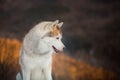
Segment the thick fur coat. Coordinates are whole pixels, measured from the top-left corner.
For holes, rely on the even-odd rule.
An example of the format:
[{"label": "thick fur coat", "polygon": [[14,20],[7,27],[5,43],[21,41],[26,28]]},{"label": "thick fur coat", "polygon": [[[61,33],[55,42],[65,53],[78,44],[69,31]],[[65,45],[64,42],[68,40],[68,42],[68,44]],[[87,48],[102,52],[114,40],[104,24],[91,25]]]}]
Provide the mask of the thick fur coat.
[{"label": "thick fur coat", "polygon": [[52,65],[51,67],[52,61],[52,54],[55,53],[61,53],[59,52],[63,51],[64,46],[61,40],[62,38],[61,27],[63,24],[63,22],[59,23],[59,21],[57,20],[55,21],[48,21],[42,22],[33,27],[26,35],[24,38],[22,46],[20,50],[19,62],[21,70],[17,75],[16,78],[16,80],[52,80],[51,71]]}]

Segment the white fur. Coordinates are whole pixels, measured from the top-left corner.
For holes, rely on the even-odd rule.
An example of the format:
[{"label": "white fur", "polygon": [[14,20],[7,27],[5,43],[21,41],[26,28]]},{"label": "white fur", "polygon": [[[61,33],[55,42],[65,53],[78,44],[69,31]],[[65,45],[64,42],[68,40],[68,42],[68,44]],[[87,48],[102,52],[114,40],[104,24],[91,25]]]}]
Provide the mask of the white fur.
[{"label": "white fur", "polygon": [[[52,37],[48,36],[50,29],[52,26],[57,24],[61,27],[63,23],[58,23],[58,20],[57,20],[53,22],[48,21],[39,23],[39,24],[32,28],[25,37],[23,41],[23,44],[20,50],[20,55],[19,62],[21,70],[22,71],[18,73],[16,77],[16,80],[52,80],[51,71],[52,57],[52,53],[56,53],[55,52],[52,47],[53,46],[55,46],[58,50],[62,51],[64,46],[62,42],[61,43],[61,39],[62,37],[60,33],[59,35]],[[59,37],[59,39],[56,39],[56,37]]]}]

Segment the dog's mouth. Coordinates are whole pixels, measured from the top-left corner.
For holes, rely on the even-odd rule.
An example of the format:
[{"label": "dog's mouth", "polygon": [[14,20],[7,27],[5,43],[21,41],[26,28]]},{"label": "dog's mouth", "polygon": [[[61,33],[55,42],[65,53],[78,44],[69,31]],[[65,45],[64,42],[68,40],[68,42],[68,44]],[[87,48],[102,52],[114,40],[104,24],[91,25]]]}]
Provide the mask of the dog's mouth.
[{"label": "dog's mouth", "polygon": [[57,53],[61,53],[61,51],[56,48],[57,47],[52,46],[53,50]]}]

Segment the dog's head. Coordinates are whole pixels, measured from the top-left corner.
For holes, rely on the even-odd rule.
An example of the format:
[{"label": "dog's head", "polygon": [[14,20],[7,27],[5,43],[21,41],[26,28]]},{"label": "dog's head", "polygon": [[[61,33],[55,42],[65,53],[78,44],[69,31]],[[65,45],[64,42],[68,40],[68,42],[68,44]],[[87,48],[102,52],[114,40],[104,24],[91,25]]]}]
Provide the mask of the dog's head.
[{"label": "dog's head", "polygon": [[64,47],[64,45],[61,40],[62,38],[62,33],[61,28],[63,24],[63,22],[59,23],[59,21],[57,20],[53,22],[52,21],[49,25],[48,24],[46,28],[47,32],[43,39],[45,40],[43,41],[46,41],[51,48],[52,48],[55,53],[61,53],[63,51]]}]

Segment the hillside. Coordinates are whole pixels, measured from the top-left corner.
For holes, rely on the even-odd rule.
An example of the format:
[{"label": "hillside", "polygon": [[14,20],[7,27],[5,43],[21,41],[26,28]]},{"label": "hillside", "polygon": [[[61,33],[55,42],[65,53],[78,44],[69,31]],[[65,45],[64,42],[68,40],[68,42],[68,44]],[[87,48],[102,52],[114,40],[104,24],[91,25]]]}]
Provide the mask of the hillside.
[{"label": "hillside", "polygon": [[[54,54],[53,57],[53,70],[52,75],[53,73],[53,79],[56,80],[81,80],[79,79],[84,80],[111,80],[120,79],[120,75],[113,71],[109,70],[109,71],[99,66],[100,67],[96,67],[85,62],[81,61],[79,61],[65,54]],[[15,80],[15,76],[16,74],[19,70],[18,59],[18,55],[21,44],[21,42],[16,39],[10,39],[0,38],[0,80]]]}]

